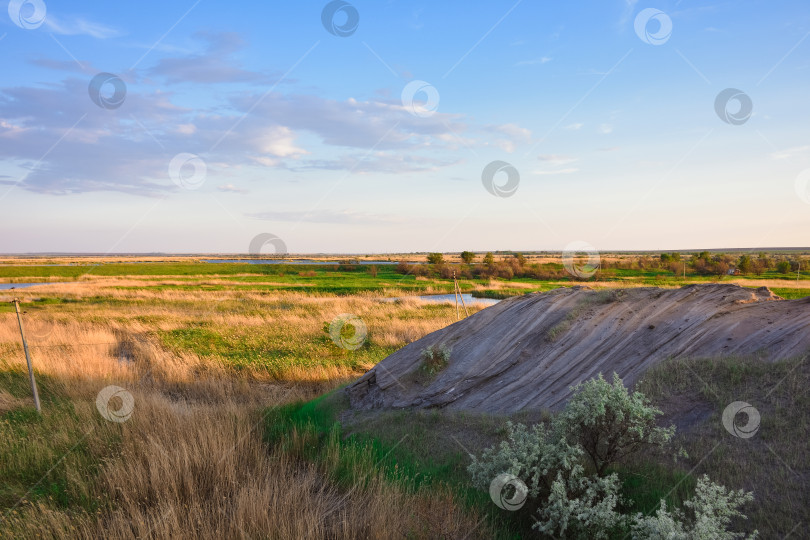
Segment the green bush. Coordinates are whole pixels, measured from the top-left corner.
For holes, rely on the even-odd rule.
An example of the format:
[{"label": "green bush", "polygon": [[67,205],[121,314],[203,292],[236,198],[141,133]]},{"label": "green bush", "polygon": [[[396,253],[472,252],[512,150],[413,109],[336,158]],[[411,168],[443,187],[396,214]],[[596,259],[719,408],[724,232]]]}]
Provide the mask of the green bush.
[{"label": "green bush", "polygon": [[460,256],[462,260],[465,264],[470,264],[474,261],[475,257],[475,253],[474,252],[466,251],[462,251],[460,255]]},{"label": "green bush", "polygon": [[429,253],[427,256],[427,260],[429,264],[437,265],[442,263],[444,262],[443,255],[440,253]]},{"label": "green bush", "polygon": [[448,365],[450,358],[451,350],[445,346],[430,346],[422,351],[421,356],[422,363],[421,366],[421,370],[428,375],[432,376],[444,369]]}]

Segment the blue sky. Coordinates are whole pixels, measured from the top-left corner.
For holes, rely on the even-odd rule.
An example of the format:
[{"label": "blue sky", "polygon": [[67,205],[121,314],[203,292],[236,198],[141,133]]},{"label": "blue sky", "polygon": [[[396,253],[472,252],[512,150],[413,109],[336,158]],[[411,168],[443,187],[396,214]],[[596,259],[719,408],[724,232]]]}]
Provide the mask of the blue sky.
[{"label": "blue sky", "polygon": [[[806,183],[810,162],[810,7],[805,1],[731,1],[453,2],[256,2],[238,5],[212,1],[107,3],[85,1],[15,0],[0,12],[0,215],[2,252],[244,252],[258,233],[277,234],[291,252],[361,252],[560,249],[581,240],[600,250],[810,245],[810,192]],[[494,160],[510,164],[520,177],[515,191],[486,190],[481,172]],[[717,109],[715,98],[730,87],[753,105],[749,115],[736,98]],[[356,14],[360,23],[344,30],[347,14]],[[505,171],[490,181],[497,188],[506,182]],[[332,8],[332,25],[324,26],[323,12]],[[93,100],[91,80],[103,80]],[[404,88],[421,88],[410,99]]]}]

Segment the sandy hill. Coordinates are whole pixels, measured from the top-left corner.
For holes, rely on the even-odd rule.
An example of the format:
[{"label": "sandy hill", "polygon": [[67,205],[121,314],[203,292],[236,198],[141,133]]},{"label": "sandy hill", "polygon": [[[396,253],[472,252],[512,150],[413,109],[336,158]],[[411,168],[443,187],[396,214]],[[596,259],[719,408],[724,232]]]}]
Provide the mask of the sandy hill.
[{"label": "sandy hill", "polygon": [[[765,360],[779,360],[810,352],[810,298],[785,301],[766,288],[748,289],[735,285],[690,285],[679,289],[642,288],[596,291],[581,286],[511,298],[418,340],[392,354],[346,389],[353,409],[446,407],[484,412],[510,413],[526,409],[559,408],[569,395],[570,386],[600,374],[618,373],[629,386],[653,365],[669,358],[686,357],[698,358],[731,355],[760,356]],[[421,352],[430,346],[447,347],[451,352],[447,367],[431,377],[422,370]]]}]

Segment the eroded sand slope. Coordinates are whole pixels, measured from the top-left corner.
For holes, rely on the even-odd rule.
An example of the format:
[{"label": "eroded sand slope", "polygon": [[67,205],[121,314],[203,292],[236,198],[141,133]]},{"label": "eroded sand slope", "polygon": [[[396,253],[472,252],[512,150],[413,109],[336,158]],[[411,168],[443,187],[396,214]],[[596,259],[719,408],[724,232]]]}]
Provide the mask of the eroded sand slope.
[{"label": "eroded sand slope", "polygon": [[[570,386],[600,374],[619,373],[627,385],[634,383],[646,369],[667,358],[731,355],[759,355],[769,361],[798,356],[810,351],[810,298],[788,301],[775,296],[766,288],[748,289],[733,285],[690,285],[679,289],[639,288],[596,292],[584,287],[567,288],[508,299],[410,344],[383,360],[346,390],[355,409],[444,407],[485,412],[509,413],[525,409],[559,408],[568,396]],[[432,379],[421,375],[421,352],[431,344],[451,348],[449,365]]]}]

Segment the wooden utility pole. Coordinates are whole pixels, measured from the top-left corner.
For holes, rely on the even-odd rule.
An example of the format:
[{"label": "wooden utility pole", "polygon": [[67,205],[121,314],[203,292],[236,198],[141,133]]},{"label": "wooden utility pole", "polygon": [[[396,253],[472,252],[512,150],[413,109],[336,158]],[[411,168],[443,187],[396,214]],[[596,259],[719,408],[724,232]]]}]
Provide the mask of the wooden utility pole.
[{"label": "wooden utility pole", "polygon": [[457,287],[456,282],[455,271],[453,271],[454,287],[454,296],[455,304],[457,312],[457,320],[460,320],[460,316],[459,301],[457,293]]},{"label": "wooden utility pole", "polygon": [[456,282],[456,286],[458,289],[458,293],[461,300],[462,305],[465,312],[465,317],[469,316],[463,296],[459,285]]},{"label": "wooden utility pole", "polygon": [[13,301],[18,320],[19,327],[20,331],[29,374],[34,403],[39,414],[41,414],[41,406],[31,360],[29,351],[24,332],[24,329],[18,299],[14,299]]},{"label": "wooden utility pole", "polygon": [[457,321],[460,317],[458,305],[458,300],[460,299],[465,312],[465,317],[469,315],[463,297],[460,287],[456,279],[455,272],[454,270],[453,274],[454,284],[454,294],[456,298],[457,316]]}]

